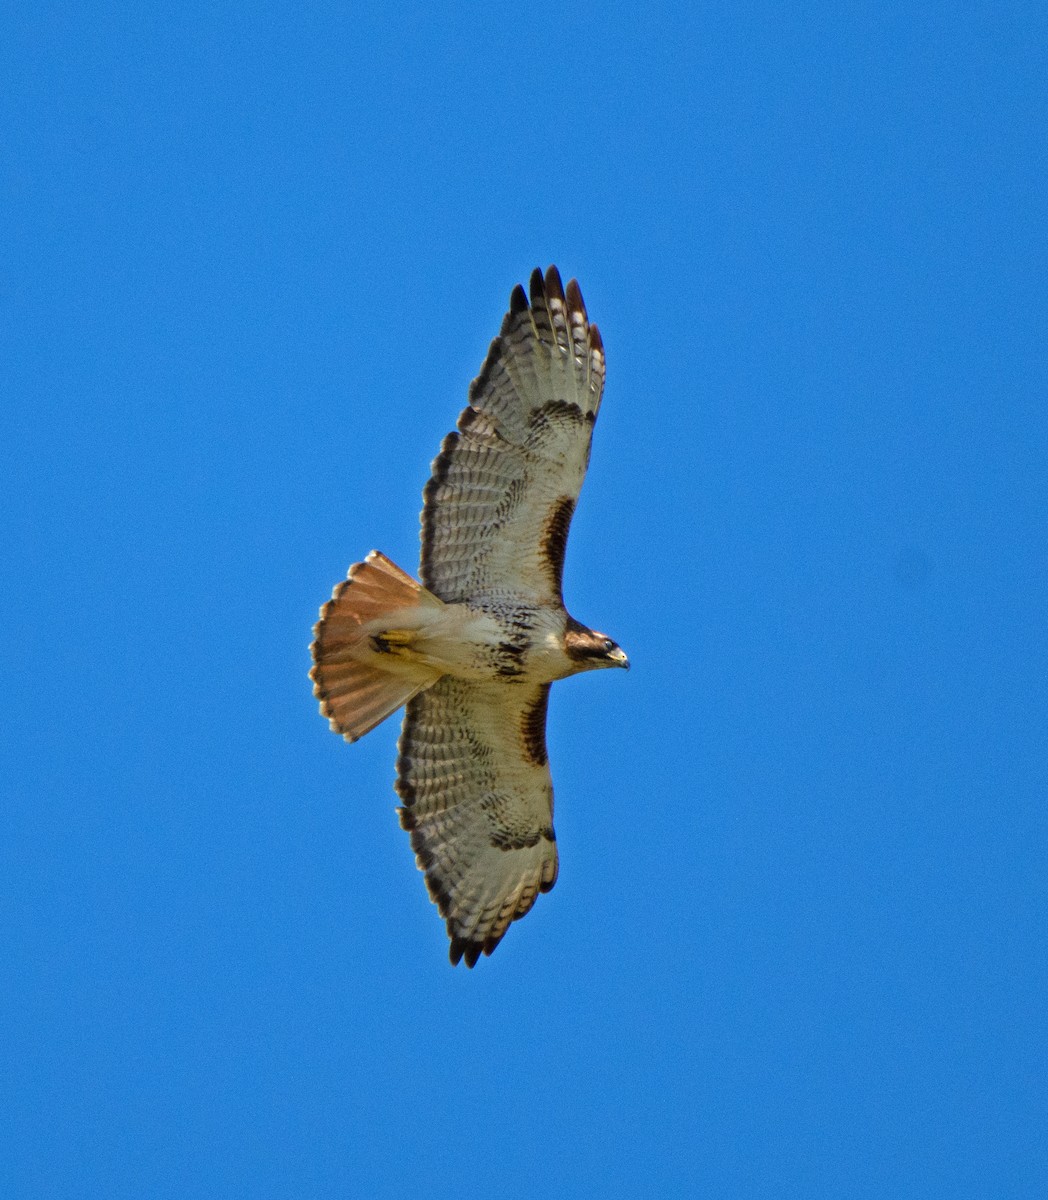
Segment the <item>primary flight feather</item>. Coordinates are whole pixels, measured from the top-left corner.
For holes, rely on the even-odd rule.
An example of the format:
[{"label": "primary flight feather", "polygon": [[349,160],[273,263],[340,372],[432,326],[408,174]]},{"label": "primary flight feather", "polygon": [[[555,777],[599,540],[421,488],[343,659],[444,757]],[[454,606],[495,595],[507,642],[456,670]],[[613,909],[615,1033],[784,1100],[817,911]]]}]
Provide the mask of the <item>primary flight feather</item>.
[{"label": "primary flight feather", "polygon": [[530,298],[518,284],[456,427],[444,440],[422,496],[420,584],[375,550],[353,567],[320,613],[312,644],[314,693],[333,730],[353,742],[406,703],[397,764],[401,818],[432,896],[448,926],[451,963],[476,964],[556,881],[558,862],[553,823],[553,794],[545,741],[546,710],[551,682],[585,670],[630,664],[614,641],[572,619],[564,607],[561,584],[568,531],[588,462],[592,432],[603,392],[605,364],[602,340],[587,314],[576,280],[563,287],[556,267],[531,274]]}]

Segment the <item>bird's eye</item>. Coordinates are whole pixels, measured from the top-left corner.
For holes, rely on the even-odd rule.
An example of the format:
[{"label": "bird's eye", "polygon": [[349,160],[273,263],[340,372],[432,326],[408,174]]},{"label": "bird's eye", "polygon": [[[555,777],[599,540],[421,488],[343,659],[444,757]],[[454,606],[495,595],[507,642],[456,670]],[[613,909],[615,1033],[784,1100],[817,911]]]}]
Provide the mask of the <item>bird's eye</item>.
[{"label": "bird's eye", "polygon": [[603,641],[603,649],[605,653],[610,653],[615,647],[614,641],[606,637]]}]

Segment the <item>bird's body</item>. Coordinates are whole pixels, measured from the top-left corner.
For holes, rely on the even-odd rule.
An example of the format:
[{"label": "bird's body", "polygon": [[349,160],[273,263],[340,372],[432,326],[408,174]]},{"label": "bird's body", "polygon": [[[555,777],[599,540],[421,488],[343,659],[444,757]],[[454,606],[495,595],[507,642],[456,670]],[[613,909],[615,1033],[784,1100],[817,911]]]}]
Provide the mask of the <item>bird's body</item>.
[{"label": "bird's body", "polygon": [[322,610],[313,645],[315,693],[334,730],[355,741],[403,704],[408,704],[399,746],[397,791],[404,803],[399,813],[435,901],[448,922],[452,961],[474,965],[556,880],[557,867],[552,792],[545,742],[545,723],[550,683],[584,670],[629,664],[614,642],[567,615],[560,583],[568,530],[588,461],[590,437],[604,386],[604,348],[573,280],[564,291],[555,268],[531,276],[531,304],[519,286],[454,432],[446,437],[423,495],[421,585],[375,550],[353,568]]}]

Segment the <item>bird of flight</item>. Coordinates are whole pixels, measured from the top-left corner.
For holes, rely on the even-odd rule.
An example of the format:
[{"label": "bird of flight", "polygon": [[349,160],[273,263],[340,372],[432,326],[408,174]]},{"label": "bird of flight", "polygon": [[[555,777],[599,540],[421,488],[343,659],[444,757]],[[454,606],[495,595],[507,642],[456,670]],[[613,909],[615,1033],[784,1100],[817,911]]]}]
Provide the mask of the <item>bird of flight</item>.
[{"label": "bird of flight", "polygon": [[353,742],[406,703],[397,759],[399,816],[449,933],[451,963],[473,967],[482,952],[490,956],[512,921],[524,916],[557,878],[558,858],[553,825],[553,793],[544,736],[551,682],[589,669],[630,666],[626,654],[611,639],[569,617],[562,598],[562,574],[569,527],[588,463],[592,431],[604,390],[605,358],[598,328],[589,322],[578,284],[572,279],[564,289],[556,267],[531,274],[530,298],[518,284],[456,427],[444,440],[422,495],[420,584],[376,550],[353,566],[320,612],[312,646],[314,693],[331,728]]}]

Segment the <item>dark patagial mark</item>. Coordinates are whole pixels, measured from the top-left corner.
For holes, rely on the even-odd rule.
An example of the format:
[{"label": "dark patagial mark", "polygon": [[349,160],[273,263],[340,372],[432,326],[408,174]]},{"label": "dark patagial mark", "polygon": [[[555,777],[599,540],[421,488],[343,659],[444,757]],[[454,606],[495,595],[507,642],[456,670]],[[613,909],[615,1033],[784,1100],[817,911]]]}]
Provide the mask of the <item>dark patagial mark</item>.
[{"label": "dark patagial mark", "polygon": [[542,766],[549,762],[545,735],[550,688],[551,684],[545,684],[540,689],[535,701],[525,710],[521,724],[521,739],[525,754],[533,765]]},{"label": "dark patagial mark", "polygon": [[545,556],[550,578],[557,596],[562,597],[562,581],[568,534],[576,503],[572,497],[565,496],[558,499],[548,513],[542,529],[542,549]]}]

